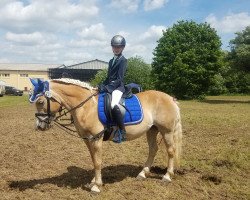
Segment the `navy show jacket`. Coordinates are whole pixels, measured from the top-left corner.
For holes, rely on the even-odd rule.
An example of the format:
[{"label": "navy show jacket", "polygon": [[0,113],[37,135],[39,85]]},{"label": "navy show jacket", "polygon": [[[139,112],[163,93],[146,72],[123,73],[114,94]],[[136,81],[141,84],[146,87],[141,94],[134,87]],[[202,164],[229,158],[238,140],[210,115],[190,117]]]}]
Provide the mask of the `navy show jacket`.
[{"label": "navy show jacket", "polygon": [[124,83],[124,79],[125,73],[127,69],[127,59],[122,55],[121,55],[117,57],[113,65],[113,58],[109,61],[108,74],[107,78],[106,79],[103,83],[108,92],[111,93],[115,90],[118,90],[124,93],[125,91]]}]

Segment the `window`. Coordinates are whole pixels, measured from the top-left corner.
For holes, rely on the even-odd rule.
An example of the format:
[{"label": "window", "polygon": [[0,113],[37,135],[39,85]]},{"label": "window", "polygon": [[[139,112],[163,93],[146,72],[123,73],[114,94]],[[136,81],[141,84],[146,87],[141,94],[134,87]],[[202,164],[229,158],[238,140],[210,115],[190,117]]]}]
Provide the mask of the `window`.
[{"label": "window", "polygon": [[2,77],[10,77],[10,74],[8,74],[2,73],[4,74],[0,74]]},{"label": "window", "polygon": [[20,74],[20,77],[28,77],[28,74]]}]

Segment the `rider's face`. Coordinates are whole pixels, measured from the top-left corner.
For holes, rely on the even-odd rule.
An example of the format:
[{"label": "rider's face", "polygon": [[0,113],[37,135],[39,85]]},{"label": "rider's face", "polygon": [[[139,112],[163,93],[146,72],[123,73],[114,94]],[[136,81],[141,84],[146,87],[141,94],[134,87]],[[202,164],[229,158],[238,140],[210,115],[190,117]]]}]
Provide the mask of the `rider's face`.
[{"label": "rider's face", "polygon": [[112,46],[113,53],[116,55],[117,55],[121,54],[124,48],[123,46]]}]

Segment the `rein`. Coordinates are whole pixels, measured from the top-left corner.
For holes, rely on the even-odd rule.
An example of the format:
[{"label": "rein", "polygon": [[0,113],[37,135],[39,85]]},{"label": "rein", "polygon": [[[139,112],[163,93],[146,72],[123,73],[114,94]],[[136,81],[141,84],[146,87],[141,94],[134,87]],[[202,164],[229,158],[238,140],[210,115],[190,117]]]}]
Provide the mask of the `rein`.
[{"label": "rein", "polygon": [[[54,119],[54,121],[57,120],[63,116],[64,116],[74,110],[76,110],[76,109],[81,107],[82,106],[94,96],[95,96],[99,93],[97,92],[93,94],[79,104],[71,109],[58,116]],[[58,103],[60,104],[59,101]],[[48,99],[47,100],[48,102]]]},{"label": "rein", "polygon": [[[70,113],[70,112],[79,108],[82,106],[94,96],[95,96],[99,93],[97,92],[95,93],[91,95],[86,99],[76,106],[69,110],[58,116],[55,119],[51,120],[50,118],[54,115],[51,113],[50,104],[50,98],[52,98],[51,96],[49,97],[46,96],[47,104],[47,113],[35,113],[36,118],[38,118],[38,120],[47,123],[45,124],[49,124],[53,121],[54,121],[57,126],[63,130],[68,134],[75,137],[91,141],[99,140],[103,135],[106,130],[106,128],[102,131],[96,135],[87,137],[80,137],[73,134],[67,131],[76,132],[78,132],[74,130],[67,127],[63,124],[57,121],[63,116],[66,116],[66,114]],[[45,119],[41,119],[40,117],[46,117]],[[61,104],[57,101],[60,105],[62,105]]]}]

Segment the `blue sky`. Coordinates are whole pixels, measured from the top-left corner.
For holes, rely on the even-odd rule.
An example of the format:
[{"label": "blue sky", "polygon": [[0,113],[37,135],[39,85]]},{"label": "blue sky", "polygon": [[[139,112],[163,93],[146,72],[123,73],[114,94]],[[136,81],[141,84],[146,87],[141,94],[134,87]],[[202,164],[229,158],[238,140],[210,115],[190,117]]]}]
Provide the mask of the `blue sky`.
[{"label": "blue sky", "polygon": [[179,20],[192,20],[198,23],[208,22],[215,28],[223,43],[222,49],[228,49],[228,42],[235,37],[235,32],[243,30],[246,26],[250,25],[250,0],[105,0],[91,0],[93,1],[82,0],[0,0],[0,63],[55,63],[67,65],[86,61],[94,59],[99,59],[107,61],[112,57],[112,52],[110,46],[110,40],[114,34],[123,34],[127,41],[127,45],[124,51],[124,55],[128,58],[132,56],[140,56],[149,64],[152,60],[152,51],[157,46],[157,41],[162,35],[162,31],[170,27]]}]

